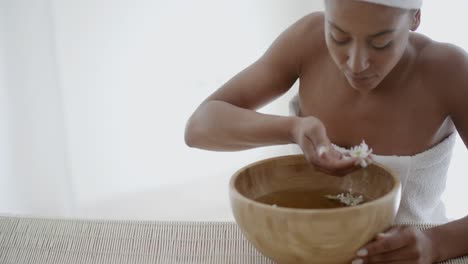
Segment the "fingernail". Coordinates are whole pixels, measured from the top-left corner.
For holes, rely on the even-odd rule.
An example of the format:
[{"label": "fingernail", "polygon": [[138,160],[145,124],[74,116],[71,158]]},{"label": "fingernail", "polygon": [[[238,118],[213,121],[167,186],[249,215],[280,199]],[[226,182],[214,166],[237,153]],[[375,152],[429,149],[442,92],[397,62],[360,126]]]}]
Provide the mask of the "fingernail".
[{"label": "fingernail", "polygon": [[386,238],[388,235],[384,233],[379,233],[377,234],[375,239],[377,240],[381,240]]},{"label": "fingernail", "polygon": [[352,264],[363,264],[363,260],[359,258],[360,259],[354,259],[352,262]]},{"label": "fingernail", "polygon": [[368,250],[366,249],[359,249],[361,250],[357,251],[356,255],[362,257],[367,256],[368,254]]},{"label": "fingernail", "polygon": [[327,148],[324,146],[320,146],[318,149],[318,153],[319,157],[323,157],[322,156],[326,151],[327,153]]}]

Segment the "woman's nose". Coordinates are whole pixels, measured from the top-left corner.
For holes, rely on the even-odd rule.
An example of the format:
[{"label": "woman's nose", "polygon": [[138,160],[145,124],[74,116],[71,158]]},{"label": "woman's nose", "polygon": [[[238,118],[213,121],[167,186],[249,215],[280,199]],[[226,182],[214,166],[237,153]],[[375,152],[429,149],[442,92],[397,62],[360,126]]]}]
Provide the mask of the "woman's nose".
[{"label": "woman's nose", "polygon": [[357,47],[357,45],[356,45],[351,48],[351,49],[348,54],[347,65],[350,71],[351,70],[354,74],[358,74],[363,72],[367,70],[370,66],[369,59],[367,52],[362,48]]}]

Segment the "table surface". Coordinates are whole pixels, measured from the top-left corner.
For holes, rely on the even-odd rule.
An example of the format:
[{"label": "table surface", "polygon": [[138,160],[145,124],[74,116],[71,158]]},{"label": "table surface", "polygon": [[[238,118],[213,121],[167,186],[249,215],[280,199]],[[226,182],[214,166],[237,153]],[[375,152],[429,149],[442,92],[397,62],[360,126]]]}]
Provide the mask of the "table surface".
[{"label": "table surface", "polygon": [[[236,263],[274,264],[274,262],[260,254],[243,236],[235,222],[163,222],[157,221],[99,220],[56,218],[52,219],[18,216],[0,216],[0,263],[4,264],[43,263],[84,263],[88,264],[123,263]],[[468,264],[468,256],[443,262],[453,264]],[[422,229],[432,227],[429,225],[413,225]]]}]

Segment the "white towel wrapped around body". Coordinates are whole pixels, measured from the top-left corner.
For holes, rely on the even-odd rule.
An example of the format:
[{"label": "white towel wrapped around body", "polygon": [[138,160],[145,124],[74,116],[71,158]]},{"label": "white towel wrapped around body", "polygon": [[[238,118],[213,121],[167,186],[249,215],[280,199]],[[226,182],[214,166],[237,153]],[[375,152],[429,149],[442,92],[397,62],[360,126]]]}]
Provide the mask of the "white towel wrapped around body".
[{"label": "white towel wrapped around body", "polygon": [[[453,133],[437,145],[421,153],[411,156],[394,156],[372,155],[375,161],[382,164],[391,169],[399,176],[402,184],[402,195],[399,210],[395,220],[397,224],[414,222],[417,223],[424,223],[439,224],[448,222],[444,204],[441,197],[446,187],[447,174],[452,154],[456,139],[456,133]],[[299,110],[298,97],[296,96],[290,101],[290,115],[299,116]],[[292,145],[292,154],[302,154],[302,150],[296,144]]]}]

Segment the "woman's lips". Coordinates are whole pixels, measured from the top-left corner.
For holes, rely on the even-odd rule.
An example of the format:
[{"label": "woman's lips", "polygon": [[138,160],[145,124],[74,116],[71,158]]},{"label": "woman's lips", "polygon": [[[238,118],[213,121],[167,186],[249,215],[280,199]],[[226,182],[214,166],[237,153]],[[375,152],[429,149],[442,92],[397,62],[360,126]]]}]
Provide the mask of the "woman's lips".
[{"label": "woman's lips", "polygon": [[355,75],[351,74],[347,74],[347,76],[352,82],[359,83],[365,83],[371,81],[375,76],[370,75],[368,76]]}]

